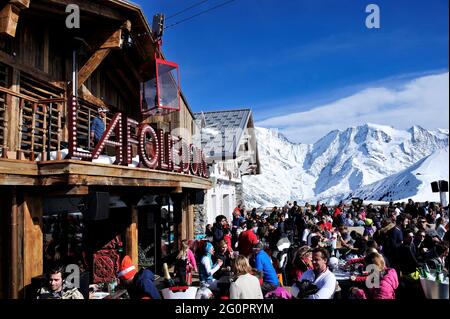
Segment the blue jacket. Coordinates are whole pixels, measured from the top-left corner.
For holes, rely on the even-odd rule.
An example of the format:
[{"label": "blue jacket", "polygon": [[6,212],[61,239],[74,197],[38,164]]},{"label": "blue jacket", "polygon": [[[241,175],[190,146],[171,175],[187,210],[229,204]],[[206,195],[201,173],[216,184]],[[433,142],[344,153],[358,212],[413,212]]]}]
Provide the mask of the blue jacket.
[{"label": "blue jacket", "polygon": [[161,299],[161,295],[155,285],[154,280],[154,276],[153,272],[147,269],[141,269],[135,276],[133,280],[133,284],[128,289],[129,294],[131,299],[141,299],[144,297],[150,297],[153,299]]},{"label": "blue jacket", "polygon": [[269,256],[265,251],[261,250],[256,254],[255,259],[255,268],[263,272],[263,281],[266,282],[270,283],[278,287],[279,283],[278,277]]},{"label": "blue jacket", "polygon": [[92,120],[91,125],[91,132],[94,132],[94,139],[98,141],[101,137],[103,134],[105,130],[105,125],[102,119],[98,117],[96,117]]}]

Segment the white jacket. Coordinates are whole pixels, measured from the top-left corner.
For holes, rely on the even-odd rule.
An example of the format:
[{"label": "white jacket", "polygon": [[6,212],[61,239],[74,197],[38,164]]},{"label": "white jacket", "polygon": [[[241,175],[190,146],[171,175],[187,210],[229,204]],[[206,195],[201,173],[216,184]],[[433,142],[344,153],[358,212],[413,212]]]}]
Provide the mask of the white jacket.
[{"label": "white jacket", "polygon": [[238,277],[235,281],[231,283],[230,288],[230,299],[263,299],[263,296],[260,284],[258,278],[250,274],[245,274]]}]

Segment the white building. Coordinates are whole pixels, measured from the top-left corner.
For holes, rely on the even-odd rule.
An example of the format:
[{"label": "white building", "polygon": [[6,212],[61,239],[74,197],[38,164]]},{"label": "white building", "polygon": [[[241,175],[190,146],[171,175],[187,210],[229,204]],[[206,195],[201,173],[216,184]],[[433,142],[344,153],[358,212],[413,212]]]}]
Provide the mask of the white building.
[{"label": "white building", "polygon": [[195,134],[201,141],[202,147],[205,153],[210,172],[210,177],[213,182],[213,188],[209,189],[205,195],[204,208],[206,211],[207,223],[213,224],[217,215],[224,215],[231,221],[233,209],[241,202],[242,196],[242,176],[249,174],[260,174],[259,158],[252,114],[250,109],[234,110],[198,113],[195,114],[197,126],[200,130],[199,134]]}]

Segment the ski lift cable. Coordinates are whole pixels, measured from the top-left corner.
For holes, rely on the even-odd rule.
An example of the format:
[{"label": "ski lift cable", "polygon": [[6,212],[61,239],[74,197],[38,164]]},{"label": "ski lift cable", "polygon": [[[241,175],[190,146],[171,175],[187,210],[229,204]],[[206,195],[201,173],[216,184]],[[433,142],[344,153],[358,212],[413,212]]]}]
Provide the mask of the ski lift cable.
[{"label": "ski lift cable", "polygon": [[168,26],[164,28],[164,30],[169,28],[187,21],[192,19],[196,17],[211,11],[235,1],[237,0],[229,0],[222,3],[212,7],[206,10],[200,12],[187,18],[181,20]]},{"label": "ski lift cable", "polygon": [[186,8],[171,15],[166,18],[166,20],[167,20],[183,13],[187,11],[204,3],[210,0],[203,0],[201,1],[196,3]]}]

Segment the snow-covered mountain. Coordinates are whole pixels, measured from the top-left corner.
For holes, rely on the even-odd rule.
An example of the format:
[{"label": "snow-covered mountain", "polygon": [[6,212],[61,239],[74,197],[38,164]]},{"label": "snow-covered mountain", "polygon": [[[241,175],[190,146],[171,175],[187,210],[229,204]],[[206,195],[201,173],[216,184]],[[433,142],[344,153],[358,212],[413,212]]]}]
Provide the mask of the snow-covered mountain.
[{"label": "snow-covered mountain", "polygon": [[433,193],[430,186],[430,183],[437,180],[449,180],[449,147],[438,150],[427,156],[403,171],[361,188],[351,195],[365,199],[386,201],[399,200],[405,201],[409,198],[419,202],[430,201],[440,201],[439,193]]},{"label": "snow-covered mountain", "polygon": [[[292,144],[275,129],[256,128],[256,133],[263,174],[254,176],[244,176],[243,181],[244,199],[248,206],[263,206],[282,205],[288,200],[313,201],[320,200],[332,203],[363,190],[363,186],[369,185],[409,169],[413,170],[413,165],[419,165],[421,160],[428,156],[429,160],[438,161],[435,165],[446,166],[447,178],[438,179],[448,179],[448,156],[429,156],[437,151],[448,148],[448,130],[429,131],[415,125],[408,130],[398,130],[391,127],[373,124],[367,124],[361,126],[332,131],[313,144]],[[406,197],[419,193],[411,191]],[[426,185],[425,181],[417,184]],[[392,198],[397,201],[402,198]]]}]

